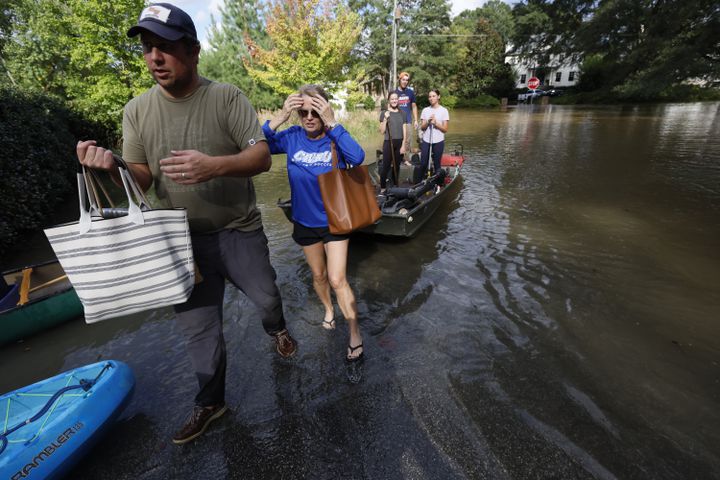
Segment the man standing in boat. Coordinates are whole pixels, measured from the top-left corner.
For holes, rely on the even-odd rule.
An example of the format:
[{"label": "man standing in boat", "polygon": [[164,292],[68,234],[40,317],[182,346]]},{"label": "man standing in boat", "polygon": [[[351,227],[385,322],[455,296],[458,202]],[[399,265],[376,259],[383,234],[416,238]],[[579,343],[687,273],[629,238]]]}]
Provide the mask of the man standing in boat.
[{"label": "man standing in boat", "polygon": [[418,114],[414,90],[409,86],[410,76],[408,72],[401,72],[398,77],[399,86],[396,90],[398,97],[398,108],[405,113],[405,152],[411,155],[413,151],[411,149],[414,137],[415,137],[419,127]]},{"label": "man standing in boat", "polygon": [[[198,73],[200,46],[193,21],[187,13],[172,4],[156,3],[143,10],[136,25],[127,32],[128,37],[140,36],[145,62],[157,85],[125,105],[123,119],[123,156],[141,187],[147,189],[153,184],[158,197],[173,207],[187,207],[194,255],[201,279],[186,303],[175,306],[177,322],[184,335],[200,389],[188,420],[173,437],[173,443],[184,444],[202,434],[210,423],[225,412],[226,347],[223,335],[222,315],[225,281],[230,281],[257,306],[265,331],[274,339],[277,352],[283,357],[291,357],[298,347],[286,329],[281,298],[276,283],[276,274],[269,260],[269,253],[251,177],[271,169],[271,155],[254,109],[243,93],[233,86],[201,78]],[[109,171],[117,182],[119,176],[110,151],[97,146],[95,141],[84,141],[77,144],[78,159],[86,166]]]}]

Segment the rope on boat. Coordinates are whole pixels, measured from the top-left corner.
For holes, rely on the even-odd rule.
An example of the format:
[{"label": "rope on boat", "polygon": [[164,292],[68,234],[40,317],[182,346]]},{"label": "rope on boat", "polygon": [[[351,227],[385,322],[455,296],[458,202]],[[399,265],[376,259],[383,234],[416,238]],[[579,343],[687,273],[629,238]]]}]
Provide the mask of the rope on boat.
[{"label": "rope on boat", "polygon": [[[61,388],[53,394],[38,413],[0,434],[0,455],[4,452],[9,442],[7,437],[21,428],[42,418],[50,409],[55,403],[59,399],[66,393],[73,390],[80,389],[86,392],[90,390],[105,372],[107,370],[113,366],[109,363],[106,363],[96,377],[92,380],[80,379],[78,384],[66,386]],[[9,398],[8,400],[8,406],[6,414],[6,422],[9,412]],[[33,438],[40,434],[40,430]]]}]

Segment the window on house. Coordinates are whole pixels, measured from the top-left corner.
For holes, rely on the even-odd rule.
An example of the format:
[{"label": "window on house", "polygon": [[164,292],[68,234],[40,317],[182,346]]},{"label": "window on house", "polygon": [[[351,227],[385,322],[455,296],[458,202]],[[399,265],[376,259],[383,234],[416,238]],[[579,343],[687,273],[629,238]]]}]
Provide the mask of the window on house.
[{"label": "window on house", "polygon": [[526,76],[524,73],[520,78],[520,82],[521,84],[525,84],[526,82]]},{"label": "window on house", "polygon": [[574,81],[575,77],[575,73],[574,71],[570,71],[569,73],[568,80],[570,81]]},{"label": "window on house", "polygon": [[555,82],[560,82],[562,77],[562,73],[560,72],[556,72],[555,77]]}]

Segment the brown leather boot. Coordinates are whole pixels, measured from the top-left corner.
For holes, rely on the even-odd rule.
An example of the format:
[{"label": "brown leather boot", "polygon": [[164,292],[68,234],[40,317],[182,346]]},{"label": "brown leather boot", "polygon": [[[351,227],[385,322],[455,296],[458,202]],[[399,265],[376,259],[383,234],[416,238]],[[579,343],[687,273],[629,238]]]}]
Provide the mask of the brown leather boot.
[{"label": "brown leather boot", "polygon": [[227,409],[225,403],[211,407],[194,406],[192,411],[186,422],[180,430],[176,432],[172,439],[173,443],[180,445],[192,441],[203,433],[211,422],[224,414]]},{"label": "brown leather boot", "polygon": [[278,354],[284,358],[288,358],[292,356],[296,353],[297,349],[297,342],[292,338],[287,329],[285,329],[278,333],[274,337]]}]

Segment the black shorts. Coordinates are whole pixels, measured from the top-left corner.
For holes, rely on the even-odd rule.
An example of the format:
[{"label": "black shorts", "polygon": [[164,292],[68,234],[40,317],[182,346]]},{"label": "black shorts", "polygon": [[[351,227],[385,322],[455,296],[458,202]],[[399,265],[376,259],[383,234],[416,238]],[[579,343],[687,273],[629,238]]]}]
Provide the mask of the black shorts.
[{"label": "black shorts", "polygon": [[324,243],[335,241],[340,241],[348,239],[350,235],[337,235],[330,233],[329,228],[327,227],[307,227],[297,222],[293,222],[294,226],[292,237],[296,243],[302,246],[307,246],[312,245],[321,241]]}]

